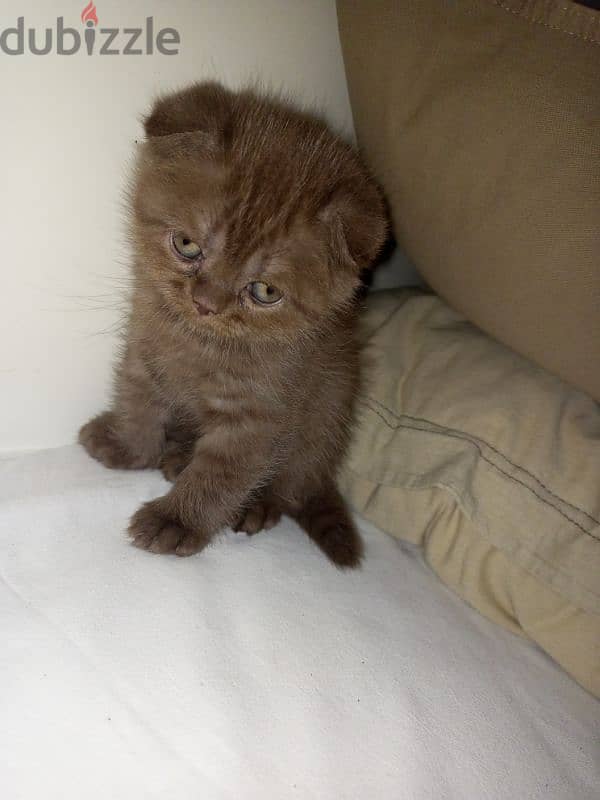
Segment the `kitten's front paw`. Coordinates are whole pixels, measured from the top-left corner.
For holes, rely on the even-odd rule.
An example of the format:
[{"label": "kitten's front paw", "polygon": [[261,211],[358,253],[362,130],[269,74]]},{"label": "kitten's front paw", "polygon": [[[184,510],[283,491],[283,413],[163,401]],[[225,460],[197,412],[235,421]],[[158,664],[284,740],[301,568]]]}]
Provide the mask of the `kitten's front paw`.
[{"label": "kitten's front paw", "polygon": [[145,504],[135,513],[130,522],[128,533],[136,547],[160,554],[175,554],[179,556],[190,556],[202,550],[209,543],[209,538],[197,532],[185,527],[176,519],[166,513],[160,500],[154,500]]},{"label": "kitten's front paw", "polygon": [[119,439],[115,431],[115,415],[111,412],[105,412],[91,420],[80,429],[78,438],[79,442],[91,456],[102,463],[105,467],[116,469],[132,469],[139,466],[133,457],[127,450]]},{"label": "kitten's front paw", "polygon": [[281,518],[281,511],[274,506],[262,501],[258,501],[243,510],[238,519],[232,527],[235,532],[245,532],[249,535],[253,535],[263,530],[268,530],[277,525]]}]

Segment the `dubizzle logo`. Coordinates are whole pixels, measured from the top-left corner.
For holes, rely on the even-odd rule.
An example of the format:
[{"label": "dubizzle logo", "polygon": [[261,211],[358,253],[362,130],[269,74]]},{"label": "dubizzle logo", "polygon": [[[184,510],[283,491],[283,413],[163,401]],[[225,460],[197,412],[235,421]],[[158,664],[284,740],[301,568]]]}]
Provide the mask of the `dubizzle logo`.
[{"label": "dubizzle logo", "polygon": [[[165,55],[178,55],[181,41],[179,33],[175,28],[162,28],[155,33],[154,16],[146,17],[144,26],[133,28],[99,28],[98,10],[92,0],[81,11],[80,19],[84,27],[83,38],[87,55],[151,55],[155,52]],[[73,55],[81,51],[82,39],[79,30],[64,25],[64,17],[57,17],[55,29],[51,28],[39,29],[26,27],[24,17],[19,17],[15,27],[6,28],[0,32],[0,53],[7,55],[22,55],[26,52],[36,55],[45,55],[54,51],[59,55]]]},{"label": "dubizzle logo", "polygon": [[86,44],[86,48],[89,55],[93,54],[96,33],[95,28],[98,24],[97,8],[91,0],[81,13],[81,21],[86,27],[84,34]]}]

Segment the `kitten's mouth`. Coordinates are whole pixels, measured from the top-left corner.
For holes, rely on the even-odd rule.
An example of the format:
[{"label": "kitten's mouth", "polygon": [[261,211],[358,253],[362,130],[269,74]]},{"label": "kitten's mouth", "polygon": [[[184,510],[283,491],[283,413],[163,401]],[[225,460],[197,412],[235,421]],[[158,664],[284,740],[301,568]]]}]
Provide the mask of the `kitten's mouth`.
[{"label": "kitten's mouth", "polygon": [[209,308],[198,309],[198,307],[195,303],[194,308],[195,312],[194,317],[193,327],[198,334],[207,333],[221,337],[229,335],[231,331],[230,321],[227,314],[223,314],[219,312]]},{"label": "kitten's mouth", "polygon": [[207,301],[194,299],[194,305],[200,317],[206,317],[213,316],[217,314],[217,310]]}]

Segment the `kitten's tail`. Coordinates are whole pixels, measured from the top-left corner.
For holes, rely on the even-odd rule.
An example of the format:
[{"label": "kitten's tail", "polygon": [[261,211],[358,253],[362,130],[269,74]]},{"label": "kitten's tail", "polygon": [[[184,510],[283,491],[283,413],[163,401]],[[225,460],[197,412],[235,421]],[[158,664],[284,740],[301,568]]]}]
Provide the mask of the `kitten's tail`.
[{"label": "kitten's tail", "polygon": [[343,569],[356,567],[360,564],[363,554],[363,544],[360,536],[350,516],[345,503],[334,484],[329,484],[317,494],[309,498],[300,512],[295,515],[296,519],[310,537],[322,550],[336,566]]}]

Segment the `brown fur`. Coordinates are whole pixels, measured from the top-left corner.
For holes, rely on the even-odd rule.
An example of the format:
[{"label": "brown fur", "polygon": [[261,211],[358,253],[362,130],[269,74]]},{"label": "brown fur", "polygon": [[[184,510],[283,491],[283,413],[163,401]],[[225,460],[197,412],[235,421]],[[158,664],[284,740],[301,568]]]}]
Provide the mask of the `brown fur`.
[{"label": "brown fur", "polygon": [[[174,485],[169,494],[145,504],[132,518],[128,532],[137,546],[156,552],[189,555],[201,549],[227,524],[251,534],[275,524],[283,512],[293,516],[337,566],[354,567],[362,557],[361,541],[335,485],[335,474],[347,445],[360,373],[356,329],[359,271],[371,265],[384,240],[386,225],[381,194],[353,151],[315,117],[251,91],[232,92],[217,84],[203,83],[159,100],[144,123],[148,138],[141,148],[132,189],[133,297],[123,352],[116,374],[113,406],[81,429],[80,441],[91,455],[110,468],[159,468]],[[263,281],[284,292],[281,302],[271,307],[254,304],[246,289],[252,281]],[[202,247],[203,257],[190,264],[175,255],[170,236],[182,232]],[[211,309],[214,314],[200,314],[198,308]]]}]

